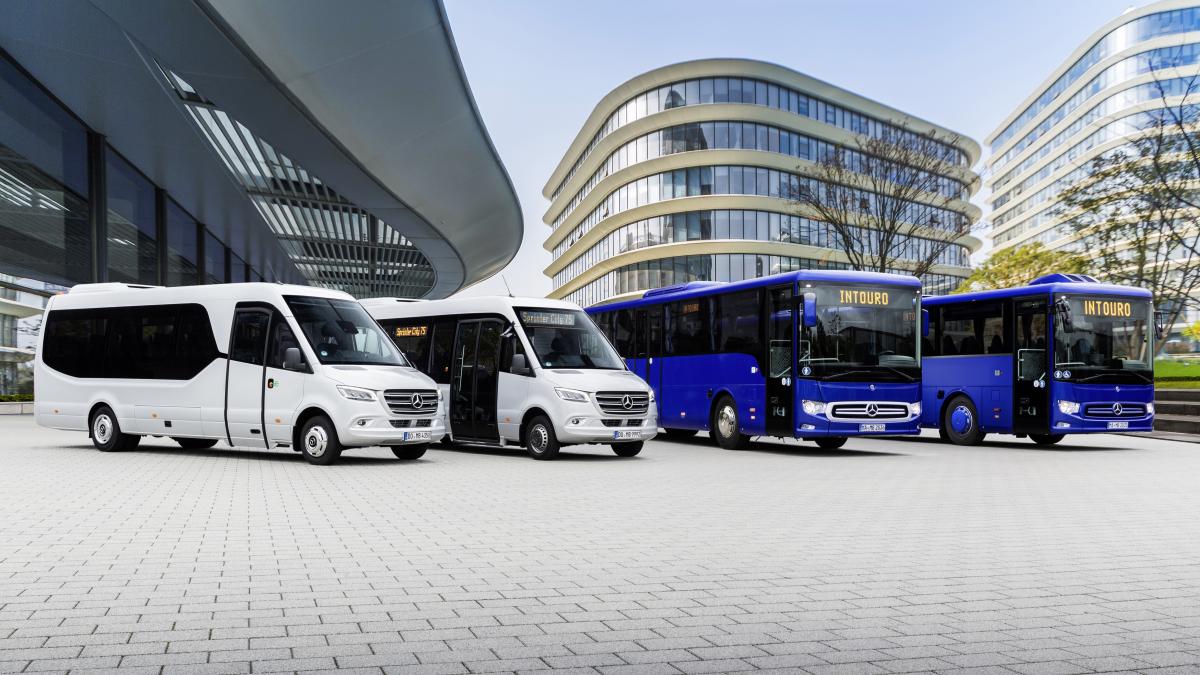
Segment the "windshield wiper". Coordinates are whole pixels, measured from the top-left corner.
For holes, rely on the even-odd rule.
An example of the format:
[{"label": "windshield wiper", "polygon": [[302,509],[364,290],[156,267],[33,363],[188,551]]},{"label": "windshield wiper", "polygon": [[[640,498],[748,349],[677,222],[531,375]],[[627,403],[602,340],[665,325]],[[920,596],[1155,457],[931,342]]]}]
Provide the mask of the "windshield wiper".
[{"label": "windshield wiper", "polygon": [[879,367],[884,368],[904,378],[908,381],[912,382],[918,379],[893,367],[880,365]]},{"label": "windshield wiper", "polygon": [[877,373],[873,371],[863,370],[850,370],[844,371],[825,376],[821,379],[828,380],[832,380],[855,375],[876,375]]},{"label": "windshield wiper", "polygon": [[1101,373],[1079,378],[1075,382],[1083,383],[1106,377],[1127,375],[1132,377],[1139,378],[1147,383],[1151,383],[1153,380],[1145,375],[1134,371],[1126,371],[1124,370],[1119,372],[1105,373]]}]

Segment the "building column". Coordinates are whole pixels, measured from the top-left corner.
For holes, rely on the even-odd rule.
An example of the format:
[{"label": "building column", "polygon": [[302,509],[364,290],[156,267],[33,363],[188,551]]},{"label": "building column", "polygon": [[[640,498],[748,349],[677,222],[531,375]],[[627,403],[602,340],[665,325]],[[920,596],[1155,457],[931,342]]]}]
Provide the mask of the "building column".
[{"label": "building column", "polygon": [[87,163],[90,239],[91,252],[92,282],[104,282],[108,280],[107,234],[107,195],[106,160],[107,144],[104,136],[93,132],[87,132]]},{"label": "building column", "polygon": [[156,265],[157,285],[167,286],[168,259],[167,222],[166,204],[167,200],[166,191],[156,186],[155,191],[155,216],[156,250],[157,263]]}]

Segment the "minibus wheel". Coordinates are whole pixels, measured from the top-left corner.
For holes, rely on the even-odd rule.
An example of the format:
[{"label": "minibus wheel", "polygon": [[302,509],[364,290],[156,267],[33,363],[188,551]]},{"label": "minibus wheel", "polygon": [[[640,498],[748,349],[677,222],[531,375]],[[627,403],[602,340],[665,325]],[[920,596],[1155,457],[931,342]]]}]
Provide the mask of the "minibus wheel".
[{"label": "minibus wheel", "polygon": [[122,433],[115,414],[110,407],[102,405],[93,414],[90,426],[92,440],[96,448],[105,452],[128,450],[136,448],[140,442],[140,436]]},{"label": "minibus wheel", "polygon": [[847,441],[847,437],[819,437],[814,439],[816,443],[821,449],[830,450],[835,450],[844,446]]},{"label": "minibus wheel", "polygon": [[713,409],[710,427],[712,435],[720,447],[726,449],[745,449],[748,445],[749,437],[741,433],[737,410],[734,399],[727,395],[721,395]]},{"label": "minibus wheel", "polygon": [[413,460],[418,459],[424,455],[430,444],[417,444],[415,445],[401,445],[391,446],[391,450],[398,459],[405,460]]},{"label": "minibus wheel", "polygon": [[217,439],[183,438],[172,438],[179,444],[181,448],[190,450],[199,449],[206,449],[214,447],[218,441]]},{"label": "minibus wheel", "polygon": [[620,457],[633,457],[640,453],[645,442],[639,441],[634,442],[616,443],[611,444],[613,452]]},{"label": "minibus wheel", "polygon": [[337,436],[335,428],[328,418],[323,415],[316,415],[306,420],[299,433],[299,443],[302,454],[305,460],[312,464],[321,465],[330,465],[337,461],[343,449]]},{"label": "minibus wheel", "polygon": [[1051,446],[1056,444],[1062,440],[1066,436],[1063,434],[1030,434],[1029,437],[1037,446]]},{"label": "minibus wheel", "polygon": [[553,426],[547,417],[539,415],[532,418],[527,425],[524,434],[526,448],[531,457],[537,460],[550,460],[556,458],[559,452],[560,448]]},{"label": "minibus wheel", "polygon": [[976,407],[968,397],[960,395],[951,399],[943,411],[941,428],[949,441],[955,444],[969,446],[979,444],[985,436],[980,427],[980,420]]}]

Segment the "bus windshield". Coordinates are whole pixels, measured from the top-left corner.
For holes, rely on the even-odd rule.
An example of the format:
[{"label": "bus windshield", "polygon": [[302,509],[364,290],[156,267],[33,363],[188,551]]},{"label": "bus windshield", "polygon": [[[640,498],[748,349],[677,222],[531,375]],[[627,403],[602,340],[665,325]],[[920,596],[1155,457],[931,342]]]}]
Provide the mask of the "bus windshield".
[{"label": "bus windshield", "polygon": [[542,367],[549,369],[601,369],[624,370],[624,363],[589,317],[579,310],[536,308],[519,308],[517,312],[522,326]]},{"label": "bus windshield", "polygon": [[803,310],[803,300],[797,309],[800,334],[798,341],[798,362],[802,375],[829,380],[868,381],[915,381],[920,377],[918,327],[919,295],[916,289],[905,287],[858,284],[827,285],[799,289],[802,294],[815,293],[817,309],[817,326],[807,328],[799,318]]},{"label": "bus windshield", "polygon": [[[1112,296],[1079,296],[1065,295],[1058,298],[1059,308],[1056,313],[1054,345],[1055,355],[1054,368],[1071,371],[1073,380],[1082,383],[1152,382],[1151,335],[1153,328],[1152,311],[1149,299]],[[1071,330],[1067,330],[1063,315],[1069,311]]]},{"label": "bus windshield", "polygon": [[364,365],[411,366],[389,337],[366,311],[356,302],[344,300],[303,296],[285,296],[286,301],[308,342],[322,364],[331,365]]}]

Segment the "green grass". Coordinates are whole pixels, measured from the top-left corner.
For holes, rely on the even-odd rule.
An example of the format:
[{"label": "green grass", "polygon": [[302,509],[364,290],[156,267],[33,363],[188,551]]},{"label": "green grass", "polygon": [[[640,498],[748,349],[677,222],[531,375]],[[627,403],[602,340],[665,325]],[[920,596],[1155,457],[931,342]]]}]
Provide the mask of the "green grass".
[{"label": "green grass", "polygon": [[1200,359],[1157,359],[1155,363],[1155,387],[1168,389],[1191,388],[1200,388]]}]

